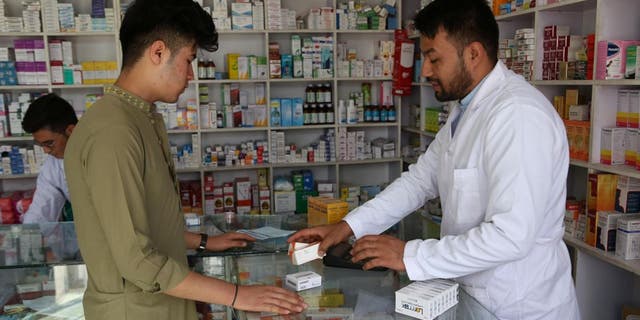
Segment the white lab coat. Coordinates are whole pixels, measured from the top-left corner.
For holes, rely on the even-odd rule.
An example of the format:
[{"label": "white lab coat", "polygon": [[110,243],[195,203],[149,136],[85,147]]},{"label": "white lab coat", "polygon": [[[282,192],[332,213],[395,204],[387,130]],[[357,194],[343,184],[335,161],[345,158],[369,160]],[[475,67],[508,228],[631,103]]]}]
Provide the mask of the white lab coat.
[{"label": "white lab coat", "polygon": [[54,222],[59,221],[64,204],[69,198],[69,193],[64,170],[63,160],[52,156],[47,156],[39,172],[36,184],[36,188],[32,202],[28,210],[23,217],[23,224],[33,223]]},{"label": "white lab coat", "polygon": [[499,62],[485,80],[461,118],[453,139],[451,135],[451,122],[460,112],[458,105],[453,109],[448,121],[415,165],[372,200],[351,212],[345,219],[358,238],[368,234],[378,234],[423,205],[425,201],[440,196],[443,214],[440,240],[413,240],[406,243],[403,260],[410,280],[425,280],[435,278],[453,278],[485,307],[501,319],[579,319],[568,251],[562,239],[569,155],[567,139],[563,123],[547,99],[538,91]]}]

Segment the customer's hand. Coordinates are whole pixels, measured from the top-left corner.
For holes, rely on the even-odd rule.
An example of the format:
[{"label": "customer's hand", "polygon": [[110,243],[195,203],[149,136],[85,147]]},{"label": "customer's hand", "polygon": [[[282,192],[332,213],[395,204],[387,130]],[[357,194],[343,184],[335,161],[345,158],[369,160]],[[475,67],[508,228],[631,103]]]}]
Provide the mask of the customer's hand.
[{"label": "customer's hand", "polygon": [[377,267],[384,267],[398,271],[405,271],[406,268],[403,261],[404,250],[406,243],[394,237],[386,235],[368,235],[357,240],[353,246],[351,253],[353,262],[366,261],[363,267],[365,271]]},{"label": "customer's hand", "polygon": [[346,240],[353,232],[349,226],[344,220],[334,224],[326,225],[304,229],[297,232],[287,239],[288,243],[297,242],[311,243],[321,241],[318,252],[318,255],[323,256],[330,247]]},{"label": "customer's hand", "polygon": [[308,306],[300,296],[295,293],[282,288],[271,286],[239,286],[234,307],[240,310],[262,312],[269,312],[281,314],[299,313],[308,307]]},{"label": "customer's hand", "polygon": [[255,238],[243,233],[233,232],[229,232],[220,235],[214,236],[210,236],[207,242],[206,249],[210,251],[223,251],[231,248],[238,247],[246,247],[249,242],[254,242]]}]

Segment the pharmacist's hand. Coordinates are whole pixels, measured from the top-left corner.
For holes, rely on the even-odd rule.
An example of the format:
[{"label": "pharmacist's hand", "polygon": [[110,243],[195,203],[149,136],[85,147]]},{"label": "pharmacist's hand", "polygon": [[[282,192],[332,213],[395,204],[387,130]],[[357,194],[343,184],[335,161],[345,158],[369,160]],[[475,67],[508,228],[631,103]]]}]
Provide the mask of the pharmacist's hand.
[{"label": "pharmacist's hand", "polygon": [[318,251],[318,255],[323,256],[330,247],[346,240],[353,232],[348,224],[344,221],[333,224],[320,226],[301,230],[292,235],[287,241],[290,243],[295,242],[311,243],[321,241]]},{"label": "pharmacist's hand", "polygon": [[404,250],[406,243],[394,237],[386,235],[368,235],[357,240],[353,246],[351,253],[353,262],[366,261],[363,267],[365,271],[377,267],[384,267],[398,271],[405,271],[405,266],[403,260]]},{"label": "pharmacist's hand", "polygon": [[308,306],[300,296],[293,292],[282,288],[271,286],[239,286],[236,301],[234,307],[240,310],[262,312],[269,312],[283,314],[299,313],[308,307]]},{"label": "pharmacist's hand", "polygon": [[214,236],[209,236],[206,247],[207,250],[212,251],[223,251],[231,248],[238,247],[246,247],[249,242],[254,242],[255,238],[243,233],[233,232],[229,232],[220,235]]}]

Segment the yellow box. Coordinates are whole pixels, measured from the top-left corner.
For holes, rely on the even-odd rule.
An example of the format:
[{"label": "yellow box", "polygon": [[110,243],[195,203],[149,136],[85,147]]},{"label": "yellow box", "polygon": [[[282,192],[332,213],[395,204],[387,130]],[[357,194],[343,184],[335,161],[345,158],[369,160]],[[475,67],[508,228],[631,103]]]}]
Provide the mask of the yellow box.
[{"label": "yellow box", "polygon": [[569,119],[569,107],[572,105],[578,105],[579,103],[579,93],[577,89],[567,89],[565,92],[565,102],[564,107],[563,114],[562,118],[567,119]]},{"label": "yellow box", "polygon": [[595,247],[596,241],[597,216],[596,215],[596,211],[611,211],[615,210],[615,203],[617,184],[617,175],[611,174],[589,174],[587,192],[588,190],[587,209],[587,227],[585,233],[585,242],[590,245]]},{"label": "yellow box", "polygon": [[83,74],[83,83],[86,84],[96,84],[95,80],[95,70],[94,61],[85,61],[81,63]]},{"label": "yellow box", "polygon": [[228,55],[227,53],[227,63],[228,67],[229,79],[239,79],[238,64],[238,58],[240,54],[233,53],[229,53]]},{"label": "yellow box", "polygon": [[336,199],[325,197],[308,197],[308,226],[314,226],[335,223],[340,221],[348,212],[348,205],[346,202]]}]

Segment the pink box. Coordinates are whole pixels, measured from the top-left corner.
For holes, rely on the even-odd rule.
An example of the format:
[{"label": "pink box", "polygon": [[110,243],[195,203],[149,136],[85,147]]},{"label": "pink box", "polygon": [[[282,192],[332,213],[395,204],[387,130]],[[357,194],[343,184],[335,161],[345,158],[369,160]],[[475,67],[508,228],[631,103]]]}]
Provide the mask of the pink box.
[{"label": "pink box", "polygon": [[596,68],[596,79],[602,80],[615,79],[624,79],[626,64],[626,55],[627,47],[633,45],[640,45],[640,41],[636,40],[607,40],[598,42],[597,49],[598,50],[597,55],[598,56]]}]

